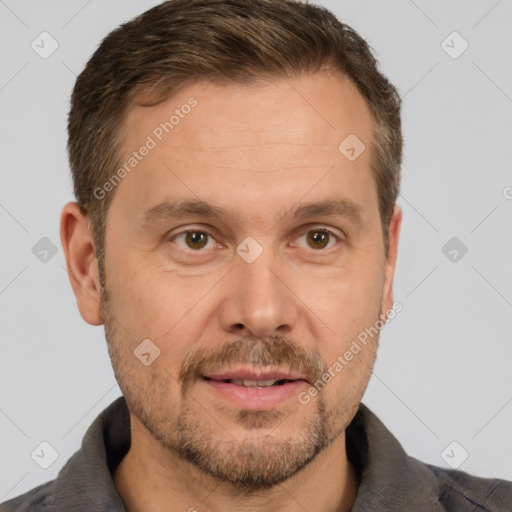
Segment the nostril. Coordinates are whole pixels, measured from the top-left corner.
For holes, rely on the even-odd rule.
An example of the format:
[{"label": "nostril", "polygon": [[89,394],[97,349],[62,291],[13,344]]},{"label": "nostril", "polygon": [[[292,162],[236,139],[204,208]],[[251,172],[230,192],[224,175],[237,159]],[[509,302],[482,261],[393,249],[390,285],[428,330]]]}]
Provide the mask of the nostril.
[{"label": "nostril", "polygon": [[240,330],[244,328],[244,325],[240,323],[236,324],[235,323],[235,328],[239,329]]}]

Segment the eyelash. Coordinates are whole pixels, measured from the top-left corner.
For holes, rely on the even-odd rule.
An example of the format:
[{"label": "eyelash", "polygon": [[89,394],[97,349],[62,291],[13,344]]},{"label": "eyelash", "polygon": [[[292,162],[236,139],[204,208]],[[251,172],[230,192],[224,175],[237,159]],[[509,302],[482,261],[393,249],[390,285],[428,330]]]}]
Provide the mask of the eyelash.
[{"label": "eyelash", "polygon": [[[323,227],[319,226],[315,226],[301,233],[297,238],[301,238],[311,232],[326,232],[329,236],[329,240],[328,245],[331,241],[331,238],[334,238],[336,243],[342,240],[342,237],[338,235],[330,229]],[[181,236],[185,236],[190,233],[199,233],[204,234],[208,237],[214,241],[216,241],[215,237],[207,231],[200,229],[188,229],[172,235],[169,239],[169,241],[175,242],[176,239]],[[182,249],[196,253],[204,252],[207,250],[202,248],[195,250],[191,248],[187,247],[180,246]],[[328,251],[331,247],[328,246],[327,248],[316,249],[308,248],[313,251],[324,252]]]}]

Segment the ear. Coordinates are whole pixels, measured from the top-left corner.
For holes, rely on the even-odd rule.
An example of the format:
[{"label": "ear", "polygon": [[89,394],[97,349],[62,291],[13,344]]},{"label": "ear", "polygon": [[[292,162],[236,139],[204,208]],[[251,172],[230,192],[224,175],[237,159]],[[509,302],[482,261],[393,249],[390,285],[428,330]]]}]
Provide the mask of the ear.
[{"label": "ear", "polygon": [[86,322],[92,325],[101,325],[103,321],[100,310],[100,289],[98,262],[95,253],[94,240],[89,225],[89,219],[82,212],[77,202],[71,202],[66,204],[62,210],[60,228],[60,236],[66,260],[68,274],[81,316]]},{"label": "ear", "polygon": [[402,220],[402,207],[396,203],[395,204],[391,220],[389,226],[389,251],[385,266],[384,275],[384,282],[382,302],[383,311],[381,312],[385,317],[386,321],[388,316],[387,312],[391,311],[393,304],[393,285],[394,273],[396,265],[399,238]]}]

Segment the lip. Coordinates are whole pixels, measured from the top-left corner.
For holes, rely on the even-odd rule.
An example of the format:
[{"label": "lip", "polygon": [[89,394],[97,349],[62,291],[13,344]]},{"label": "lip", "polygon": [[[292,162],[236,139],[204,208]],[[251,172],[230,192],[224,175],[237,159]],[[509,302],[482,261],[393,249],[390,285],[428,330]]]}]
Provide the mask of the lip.
[{"label": "lip", "polygon": [[218,381],[238,379],[258,381],[261,380],[292,380],[290,381],[302,380],[306,381],[306,377],[298,373],[288,372],[277,370],[270,370],[266,369],[261,371],[257,371],[253,369],[245,368],[241,368],[239,369],[231,370],[220,373],[210,373],[204,376],[212,380]]},{"label": "lip", "polygon": [[203,379],[202,382],[205,385],[217,395],[227,400],[233,404],[238,408],[245,410],[269,410],[274,409],[287,400],[298,395],[303,388],[310,385],[304,380],[296,380],[288,382],[284,384],[267,387],[248,387],[220,381]]},{"label": "lip", "polygon": [[[256,411],[261,410],[272,410],[288,400],[297,396],[309,384],[303,376],[299,374],[274,370],[263,370],[259,372],[252,369],[240,369],[217,373],[213,373],[203,377],[201,381],[209,390],[219,397],[228,401],[239,409]],[[247,380],[254,381],[277,380],[287,380],[283,384],[264,387],[255,386],[251,387],[225,382],[227,380]]]}]

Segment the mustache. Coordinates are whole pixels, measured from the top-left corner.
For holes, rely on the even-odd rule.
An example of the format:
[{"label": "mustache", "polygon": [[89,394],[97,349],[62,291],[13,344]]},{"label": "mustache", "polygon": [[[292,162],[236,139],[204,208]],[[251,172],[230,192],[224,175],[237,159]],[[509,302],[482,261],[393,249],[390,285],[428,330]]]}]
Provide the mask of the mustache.
[{"label": "mustache", "polygon": [[224,344],[220,349],[201,349],[188,353],[182,364],[178,378],[184,393],[192,381],[214,371],[222,371],[236,364],[240,364],[264,366],[274,366],[290,371],[297,372],[305,376],[309,383],[314,383],[326,372],[328,368],[326,363],[318,353],[300,346],[283,337],[274,336],[261,339],[257,339],[250,337],[246,337]]}]

